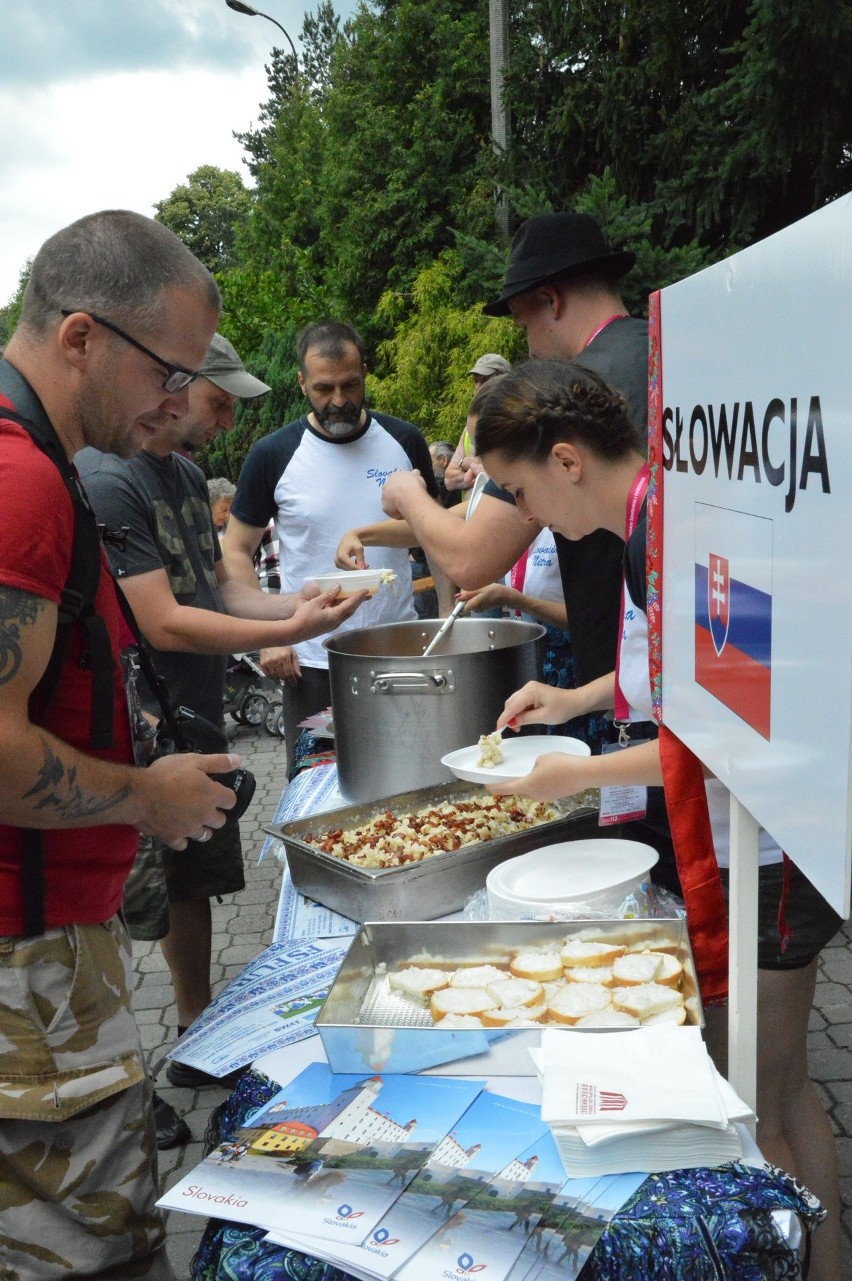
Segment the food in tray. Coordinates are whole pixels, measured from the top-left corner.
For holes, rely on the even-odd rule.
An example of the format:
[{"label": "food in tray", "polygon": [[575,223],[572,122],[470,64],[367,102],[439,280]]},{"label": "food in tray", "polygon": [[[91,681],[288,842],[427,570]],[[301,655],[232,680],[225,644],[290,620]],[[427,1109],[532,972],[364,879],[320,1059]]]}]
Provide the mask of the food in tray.
[{"label": "food in tray", "polygon": [[514,957],[510,963],[510,969],[513,974],[521,978],[532,979],[542,982],[558,979],[563,974],[563,966],[559,952],[543,952],[534,950],[520,953]]},{"label": "food in tray", "polygon": [[486,1010],[491,1009],[495,1004],[494,999],[485,988],[447,988],[434,992],[430,1002],[431,1015],[438,1023],[446,1014],[480,1015]]},{"label": "food in tray", "polygon": [[531,1026],[544,1021],[547,1011],[547,1005],[542,1002],[533,1006],[497,1007],[484,1011],[479,1017],[482,1025],[486,1027],[500,1027]]},{"label": "food in tray", "polygon": [[477,766],[481,768],[492,768],[504,761],[503,744],[503,738],[500,730],[487,734],[480,735],[478,742],[479,754]]},{"label": "food in tray", "polygon": [[404,995],[425,998],[438,989],[447,986],[449,982],[449,976],[446,971],[432,968],[410,967],[389,976],[389,983],[392,989]]},{"label": "food in tray", "polygon": [[629,987],[617,987],[612,990],[612,1003],[616,1009],[620,1009],[642,1020],[658,1015],[683,1005],[683,997],[679,990],[666,987],[653,982]]},{"label": "food in tray", "polygon": [[593,982],[609,987],[613,985],[613,968],[609,966],[596,966],[587,965],[568,967],[564,970],[564,977],[572,981],[586,983]]},{"label": "food in tray", "polygon": [[[427,996],[432,1019],[442,1027],[514,1027],[541,1024],[594,1028],[647,1026],[659,1023],[684,1023],[693,1008],[680,990],[684,972],[682,963],[669,952],[646,949],[627,952],[626,945],[612,941],[592,943],[572,936],[559,947],[520,949],[503,964],[479,964],[452,968],[438,964],[428,968],[403,963],[387,977],[392,991],[423,1004]],[[605,956],[609,963],[598,963]]]},{"label": "food in tray", "polygon": [[554,994],[548,1005],[549,1021],[573,1025],[579,1022],[581,1018],[600,1013],[611,1006],[611,991],[599,983],[573,983],[568,981],[561,990]]},{"label": "food in tray", "polygon": [[639,985],[654,982],[670,987],[677,986],[682,972],[682,966],[676,958],[666,954],[648,951],[640,953],[632,953],[616,958],[612,967],[612,979],[615,986]]},{"label": "food in tray", "polygon": [[626,945],[612,942],[588,942],[577,939],[568,939],[561,951],[561,959],[564,967],[581,966],[601,966],[612,965],[615,960],[626,951]]},{"label": "food in tray", "polygon": [[306,843],[357,866],[372,868],[394,868],[458,849],[465,845],[485,841],[555,820],[559,815],[553,806],[519,797],[494,798],[486,794],[477,794],[467,799],[425,807],[409,815],[395,815],[389,811],[379,815],[364,825],[351,829],[335,829],[324,834],[307,833],[303,838]]},{"label": "food in tray", "polygon": [[491,983],[502,980],[506,977],[505,972],[492,965],[479,965],[466,967],[456,970],[449,982],[451,987],[484,987]]},{"label": "food in tray", "polygon": [[397,575],[395,572],[386,568],[379,571],[379,579],[380,585],[388,586],[397,580]]}]

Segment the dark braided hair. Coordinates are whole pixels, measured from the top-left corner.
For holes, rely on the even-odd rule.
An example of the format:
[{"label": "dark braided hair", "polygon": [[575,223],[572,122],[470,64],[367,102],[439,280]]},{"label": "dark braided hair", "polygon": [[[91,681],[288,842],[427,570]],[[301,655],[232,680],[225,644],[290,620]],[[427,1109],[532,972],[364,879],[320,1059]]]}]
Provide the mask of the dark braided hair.
[{"label": "dark braided hair", "polygon": [[629,418],[625,400],[595,373],[574,362],[542,359],[526,361],[485,385],[476,432],[476,450],[479,457],[498,451],[511,461],[523,458],[535,463],[544,463],[555,443],[566,441],[582,443],[600,457],[616,462],[639,448],[635,430]]}]

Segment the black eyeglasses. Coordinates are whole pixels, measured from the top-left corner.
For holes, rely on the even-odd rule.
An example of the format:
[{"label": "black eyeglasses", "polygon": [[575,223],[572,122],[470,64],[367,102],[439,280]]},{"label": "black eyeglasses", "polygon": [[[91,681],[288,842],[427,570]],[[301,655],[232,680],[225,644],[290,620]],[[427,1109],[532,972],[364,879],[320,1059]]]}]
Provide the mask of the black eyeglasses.
[{"label": "black eyeglasses", "polygon": [[113,332],[125,341],[146,355],[168,372],[162,384],[164,390],[169,393],[175,393],[184,389],[199,376],[199,371],[191,371],[167,361],[136,340],[118,326],[102,317],[81,308],[75,309],[61,309],[61,313],[65,318],[80,310],[97,323]]}]

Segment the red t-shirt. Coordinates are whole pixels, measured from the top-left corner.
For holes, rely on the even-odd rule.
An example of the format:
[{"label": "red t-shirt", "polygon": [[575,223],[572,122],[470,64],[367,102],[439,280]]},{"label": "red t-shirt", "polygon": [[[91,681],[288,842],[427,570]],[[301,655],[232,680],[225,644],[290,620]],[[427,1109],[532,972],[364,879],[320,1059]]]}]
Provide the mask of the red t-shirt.
[{"label": "red t-shirt", "polygon": [[[59,603],[70,567],[75,515],[71,498],[56,468],[19,425],[2,420],[2,406],[10,403],[0,398],[0,584]],[[97,923],[109,919],[120,908],[125,882],[138,847],[138,831],[124,824],[86,828],[43,830],[45,881],[45,927]],[[80,662],[82,647],[81,629],[73,628],[67,657],[43,723],[56,737],[88,754],[127,763],[133,760],[129,721],[119,659],[119,630],[122,618],[115,587],[102,552],[102,571],[95,604],[96,611],[106,620],[113,652],[114,692],[114,746],[94,752],[89,745],[92,710],[92,675]],[[21,832],[16,828],[0,824],[0,935],[19,935],[22,930],[20,871]]]}]

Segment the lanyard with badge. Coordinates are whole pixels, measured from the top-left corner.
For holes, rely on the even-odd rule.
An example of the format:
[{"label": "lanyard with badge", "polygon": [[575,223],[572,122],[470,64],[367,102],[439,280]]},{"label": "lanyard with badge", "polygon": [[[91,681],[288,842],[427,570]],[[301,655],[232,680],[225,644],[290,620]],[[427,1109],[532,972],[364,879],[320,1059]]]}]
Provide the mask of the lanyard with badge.
[{"label": "lanyard with badge", "polygon": [[[607,826],[643,819],[647,811],[647,787],[624,784],[600,788],[599,826]],[[622,576],[620,623],[617,646],[614,689],[614,724],[618,731],[618,741],[602,746],[602,754],[621,751],[637,745],[646,740],[629,737],[630,717],[629,705],[620,685],[621,654],[625,623],[625,584]],[[627,505],[625,528],[625,544],[627,544],[637,525],[649,482],[649,469],[647,463],[641,469],[633,481]]]}]

